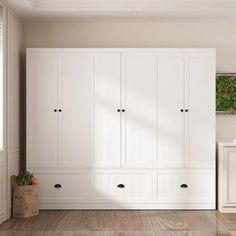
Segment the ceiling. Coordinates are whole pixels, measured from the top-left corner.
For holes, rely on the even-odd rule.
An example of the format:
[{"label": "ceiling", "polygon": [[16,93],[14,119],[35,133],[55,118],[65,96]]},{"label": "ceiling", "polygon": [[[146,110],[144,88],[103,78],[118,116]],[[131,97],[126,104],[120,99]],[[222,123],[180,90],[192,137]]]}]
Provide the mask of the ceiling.
[{"label": "ceiling", "polygon": [[42,20],[52,20],[97,19],[109,20],[114,19],[136,20],[143,19],[155,19],[159,21],[236,21],[236,0],[5,0],[6,3],[15,10],[18,15],[25,21]]}]

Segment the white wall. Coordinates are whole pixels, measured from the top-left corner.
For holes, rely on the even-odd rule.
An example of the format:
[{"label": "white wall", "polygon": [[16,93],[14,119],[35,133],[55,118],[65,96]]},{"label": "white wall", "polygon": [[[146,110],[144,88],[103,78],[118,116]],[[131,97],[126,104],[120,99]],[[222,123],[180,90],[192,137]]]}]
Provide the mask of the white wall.
[{"label": "white wall", "polygon": [[22,124],[23,116],[22,118],[23,110],[23,101],[22,96],[24,92],[21,87],[22,83],[21,79],[23,78],[22,73],[22,53],[23,39],[22,35],[23,31],[23,25],[21,21],[13,12],[9,10],[8,15],[8,57],[7,90],[7,95],[8,99],[7,103],[7,112],[8,126],[7,130],[8,138],[8,198],[8,217],[10,216],[11,208],[11,176],[19,173],[20,165],[20,160],[22,149],[22,136],[23,128]]},{"label": "white wall", "polygon": [[[33,47],[211,47],[217,49],[217,72],[225,72],[236,73],[236,23],[169,23],[147,22],[68,22],[64,23],[56,22],[29,22],[24,24],[24,48]],[[217,115],[217,140],[222,141],[226,141],[236,139],[236,116],[228,115]]]}]

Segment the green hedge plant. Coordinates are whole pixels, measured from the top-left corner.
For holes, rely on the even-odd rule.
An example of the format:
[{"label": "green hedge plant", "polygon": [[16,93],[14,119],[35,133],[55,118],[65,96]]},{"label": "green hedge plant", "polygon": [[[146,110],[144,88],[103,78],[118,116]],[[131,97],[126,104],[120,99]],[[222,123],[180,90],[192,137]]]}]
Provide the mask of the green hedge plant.
[{"label": "green hedge plant", "polygon": [[217,74],[216,81],[216,111],[224,111],[229,112],[236,113],[236,74]]}]

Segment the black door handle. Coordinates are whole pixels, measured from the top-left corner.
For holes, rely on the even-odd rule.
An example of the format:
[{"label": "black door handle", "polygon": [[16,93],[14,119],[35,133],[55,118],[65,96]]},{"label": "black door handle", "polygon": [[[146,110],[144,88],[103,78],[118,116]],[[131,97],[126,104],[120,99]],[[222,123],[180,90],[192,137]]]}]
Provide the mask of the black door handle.
[{"label": "black door handle", "polygon": [[122,110],[118,109],[117,108],[117,112],[120,112]]},{"label": "black door handle", "polygon": [[179,110],[182,112],[184,112],[184,109]]},{"label": "black door handle", "polygon": [[188,188],[188,185],[186,184],[181,184],[181,186],[179,187],[184,188]]},{"label": "black door handle", "polygon": [[59,109],[59,112],[62,112],[62,109]]},{"label": "black door handle", "polygon": [[188,109],[185,109],[185,112],[188,112]]},{"label": "black door handle", "polygon": [[57,112],[57,109],[54,109],[54,112]]},{"label": "black door handle", "polygon": [[120,188],[125,188],[125,185],[123,184],[118,184],[117,187]]},{"label": "black door handle", "polygon": [[122,112],[125,112],[125,109],[122,109]]},{"label": "black door handle", "polygon": [[57,189],[62,187],[61,184],[55,184],[54,187],[57,188]]}]

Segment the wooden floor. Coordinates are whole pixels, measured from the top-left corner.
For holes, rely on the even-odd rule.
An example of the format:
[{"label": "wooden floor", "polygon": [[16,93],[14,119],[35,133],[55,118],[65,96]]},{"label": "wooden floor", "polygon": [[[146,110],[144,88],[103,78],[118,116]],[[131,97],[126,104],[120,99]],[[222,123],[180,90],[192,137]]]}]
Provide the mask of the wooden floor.
[{"label": "wooden floor", "polygon": [[32,235],[39,236],[113,236],[192,236],[225,236],[232,235],[236,236],[236,214],[222,214],[216,211],[41,211],[40,215],[27,219],[11,219],[0,226],[0,236],[28,236]]}]

